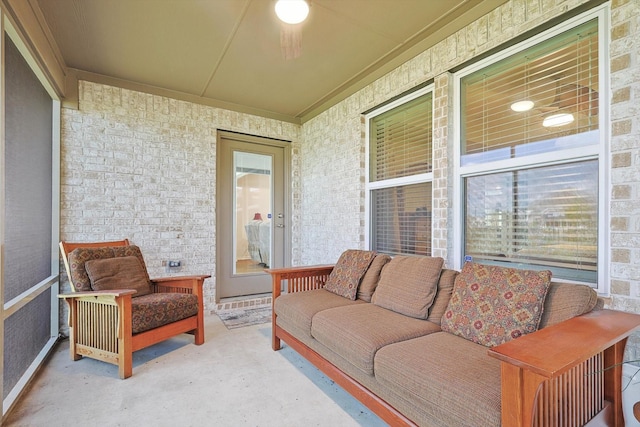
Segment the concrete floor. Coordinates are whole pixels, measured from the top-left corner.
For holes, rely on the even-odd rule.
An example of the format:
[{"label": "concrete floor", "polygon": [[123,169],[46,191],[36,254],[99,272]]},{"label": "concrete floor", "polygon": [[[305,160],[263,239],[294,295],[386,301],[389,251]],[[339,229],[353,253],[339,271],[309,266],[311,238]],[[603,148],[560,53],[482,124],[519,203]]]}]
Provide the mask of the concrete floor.
[{"label": "concrete floor", "polygon": [[288,347],[274,353],[270,347],[270,323],[228,330],[216,315],[207,315],[206,320],[206,343],[196,347],[191,336],[183,335],[134,353],[133,376],[125,380],[118,379],[116,366],[85,358],[74,363],[70,359],[66,340],[59,345],[25,394],[1,425],[6,426],[257,426],[385,426],[382,421]]}]

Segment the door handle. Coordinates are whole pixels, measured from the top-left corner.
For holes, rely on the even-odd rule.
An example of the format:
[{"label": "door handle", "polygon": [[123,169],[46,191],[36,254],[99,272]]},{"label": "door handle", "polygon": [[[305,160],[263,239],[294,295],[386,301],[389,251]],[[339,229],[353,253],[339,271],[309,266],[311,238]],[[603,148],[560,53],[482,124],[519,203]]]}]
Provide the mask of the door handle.
[{"label": "door handle", "polygon": [[284,224],[277,224],[276,227],[279,228],[283,228],[285,227]]}]

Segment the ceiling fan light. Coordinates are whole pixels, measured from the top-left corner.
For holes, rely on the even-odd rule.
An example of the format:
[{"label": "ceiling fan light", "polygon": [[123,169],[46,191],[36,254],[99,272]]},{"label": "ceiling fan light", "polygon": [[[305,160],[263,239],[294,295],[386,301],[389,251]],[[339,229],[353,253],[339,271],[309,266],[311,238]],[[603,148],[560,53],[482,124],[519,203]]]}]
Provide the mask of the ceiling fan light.
[{"label": "ceiling fan light", "polygon": [[279,19],[288,24],[298,24],[302,22],[307,18],[309,11],[309,6],[305,0],[278,0],[275,5],[275,12]]},{"label": "ceiling fan light", "polygon": [[530,110],[533,109],[534,105],[535,105],[533,101],[527,100],[521,100],[523,101],[518,101],[513,103],[510,107],[513,111],[518,112],[525,112]]},{"label": "ceiling fan light", "polygon": [[545,127],[557,127],[566,125],[573,122],[574,118],[573,114],[569,113],[559,113],[557,114],[550,115],[544,118],[542,125]]}]

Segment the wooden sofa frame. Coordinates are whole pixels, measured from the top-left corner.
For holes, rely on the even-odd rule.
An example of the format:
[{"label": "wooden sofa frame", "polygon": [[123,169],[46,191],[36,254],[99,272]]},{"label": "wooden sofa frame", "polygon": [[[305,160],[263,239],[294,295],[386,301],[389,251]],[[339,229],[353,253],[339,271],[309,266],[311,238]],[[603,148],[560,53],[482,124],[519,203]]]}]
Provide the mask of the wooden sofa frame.
[{"label": "wooden sofa frame", "polygon": [[180,276],[151,279],[153,293],[167,292],[196,294],[198,301],[198,311],[197,315],[137,334],[132,334],[132,296],[136,290],[125,290],[76,292],[71,279],[68,254],[78,247],[92,248],[129,245],[129,240],[86,243],[60,242],[60,248],[73,293],[58,296],[67,302],[69,307],[69,330],[70,352],[72,360],[79,360],[83,355],[109,363],[117,365],[119,377],[124,380],[132,375],[132,353],[182,333],[190,333],[194,335],[195,345],[204,344],[203,282],[210,275]]},{"label": "wooden sofa frame", "polygon": [[[622,365],[627,337],[640,326],[640,315],[610,310],[596,310],[489,349],[487,354],[501,361],[502,427],[547,426],[624,426],[622,407]],[[282,340],[390,425],[399,426],[416,425],[389,404],[276,324],[277,316],[274,311],[272,317],[272,348],[279,351]],[[273,305],[283,291],[288,293],[323,288],[334,265],[282,268],[264,270],[272,275]]]}]

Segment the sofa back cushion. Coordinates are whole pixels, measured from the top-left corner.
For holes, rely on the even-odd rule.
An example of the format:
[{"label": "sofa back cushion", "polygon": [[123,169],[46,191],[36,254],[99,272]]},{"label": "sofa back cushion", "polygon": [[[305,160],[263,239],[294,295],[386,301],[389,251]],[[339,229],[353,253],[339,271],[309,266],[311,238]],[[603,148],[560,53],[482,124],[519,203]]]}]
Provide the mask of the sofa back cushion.
[{"label": "sofa back cushion", "polygon": [[437,286],[444,261],[441,257],[411,256],[396,256],[383,268],[378,285],[372,297],[372,303],[384,308],[415,318],[426,319],[437,291]]},{"label": "sofa back cushion", "polygon": [[456,278],[451,298],[442,320],[441,325],[443,331],[449,332],[488,347],[493,347],[537,330],[541,319],[543,308],[551,277],[551,272],[516,269],[466,262],[460,274]]},{"label": "sofa back cushion", "polygon": [[357,291],[357,298],[366,302],[370,302],[373,294],[379,282],[381,272],[383,268],[391,259],[390,255],[382,254],[377,254],[371,263],[369,267],[363,276]]},{"label": "sofa back cushion", "polygon": [[444,268],[442,271],[438,282],[436,295],[432,305],[429,310],[428,320],[439,325],[441,324],[441,319],[447,307],[453,290],[455,279],[459,273],[458,271]]},{"label": "sofa back cushion", "polygon": [[133,256],[125,256],[102,259],[90,260],[85,263],[85,267],[93,290],[102,290],[131,289],[136,290],[134,297],[142,296],[152,293],[151,283],[148,274],[142,267],[137,257]]},{"label": "sofa back cushion", "polygon": [[77,248],[70,252],[68,256],[70,275],[70,279],[76,291],[92,291],[91,282],[85,267],[85,263],[90,260],[103,259],[117,257],[136,256],[146,273],[146,266],[141,252],[138,246],[134,245],[127,245],[129,246],[111,247],[85,248]]},{"label": "sofa back cushion", "polygon": [[360,282],[375,256],[375,252],[371,251],[357,250],[346,250],[341,255],[338,261],[329,276],[325,285],[326,290],[355,301]]},{"label": "sofa back cushion", "polygon": [[539,327],[541,329],[589,312],[595,308],[598,300],[596,291],[587,285],[581,285],[553,282],[550,286],[546,298],[543,312]]}]

